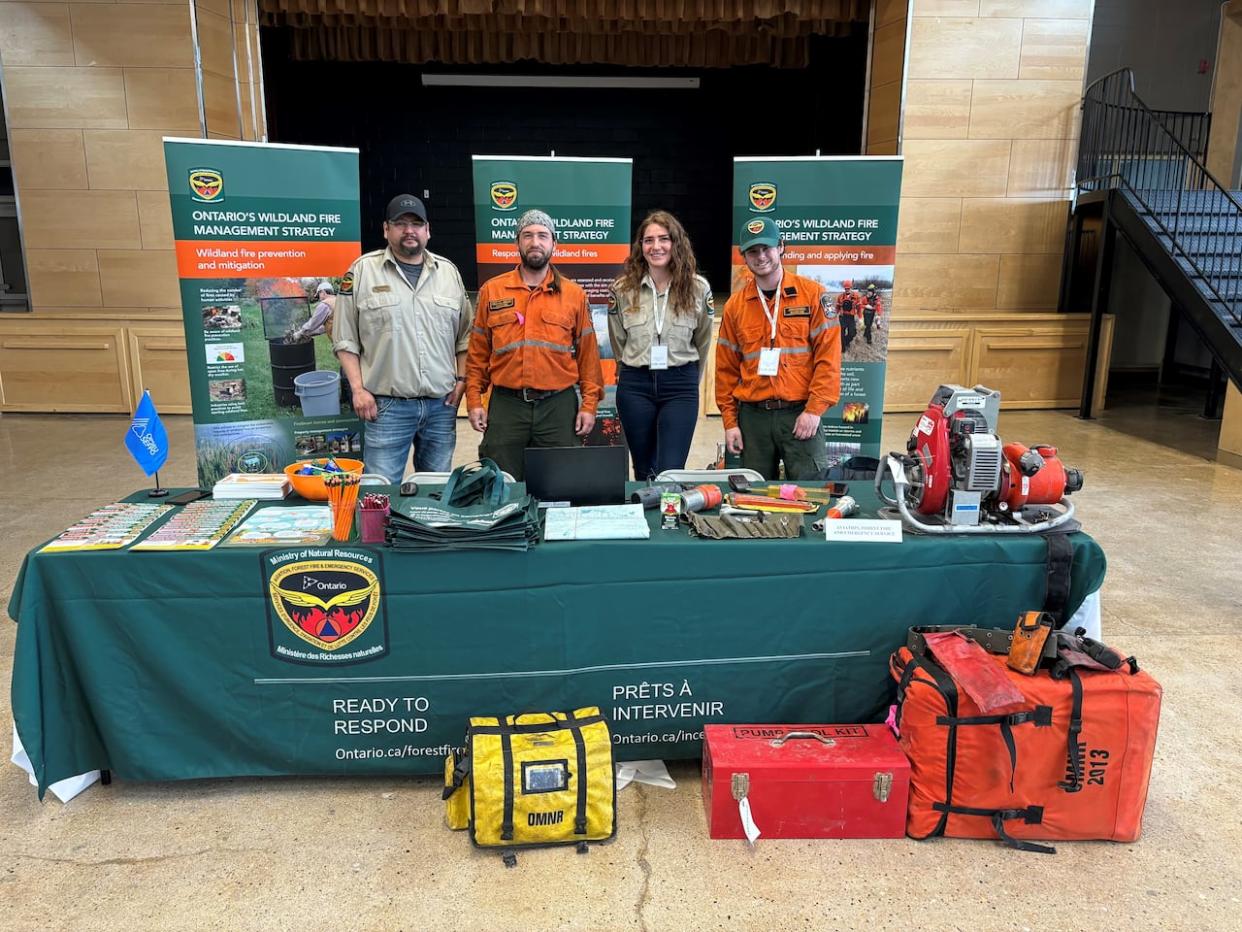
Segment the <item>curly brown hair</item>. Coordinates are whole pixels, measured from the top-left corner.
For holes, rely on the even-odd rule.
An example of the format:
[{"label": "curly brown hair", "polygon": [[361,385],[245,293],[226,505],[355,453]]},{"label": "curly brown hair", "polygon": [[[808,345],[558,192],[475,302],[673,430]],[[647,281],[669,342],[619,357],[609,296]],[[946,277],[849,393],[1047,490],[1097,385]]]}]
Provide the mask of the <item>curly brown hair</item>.
[{"label": "curly brown hair", "polygon": [[636,305],[640,285],[648,270],[642,247],[642,241],[648,227],[653,224],[665,227],[671,238],[669,306],[674,315],[695,317],[700,297],[696,280],[698,269],[691,242],[682,225],[671,213],[663,210],[656,210],[649,213],[639,225],[630,253],[624,264],[623,271],[616,283],[618,293],[627,296],[631,306]]}]

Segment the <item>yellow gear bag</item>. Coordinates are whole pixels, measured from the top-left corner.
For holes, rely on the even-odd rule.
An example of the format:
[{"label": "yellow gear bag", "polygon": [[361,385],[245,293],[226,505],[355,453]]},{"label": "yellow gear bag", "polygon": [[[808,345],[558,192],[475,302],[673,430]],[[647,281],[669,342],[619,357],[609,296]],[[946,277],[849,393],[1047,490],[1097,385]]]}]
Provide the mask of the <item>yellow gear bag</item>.
[{"label": "yellow gear bag", "polygon": [[503,717],[471,717],[462,758],[450,753],[445,764],[444,798],[448,825],[453,829],[469,829],[473,844],[480,847],[510,848],[570,844],[606,841],[616,835],[616,795],[614,757],[609,728],[598,707],[585,707],[569,713],[525,713]]}]

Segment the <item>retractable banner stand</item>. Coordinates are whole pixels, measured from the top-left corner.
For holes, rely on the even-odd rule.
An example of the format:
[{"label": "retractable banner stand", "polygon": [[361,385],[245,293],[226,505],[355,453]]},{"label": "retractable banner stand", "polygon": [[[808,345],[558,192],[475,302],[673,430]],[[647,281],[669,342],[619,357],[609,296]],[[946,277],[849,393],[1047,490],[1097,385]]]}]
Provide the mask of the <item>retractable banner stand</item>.
[{"label": "retractable banner stand", "polygon": [[165,138],[164,144],[186,340],[200,487],[209,488],[228,472],[275,472],[299,458],[338,455],[361,458],[361,429],[342,390],[339,367],[331,347],[331,313],[341,276],[360,253],[358,150]]},{"label": "retractable banner stand", "polygon": [[517,266],[516,227],[519,216],[533,207],[547,212],[557,226],[557,247],[552,261],[562,273],[584,287],[590,303],[606,386],[594,432],[586,441],[590,445],[621,444],[623,439],[615,405],[616,368],[607,333],[607,303],[611,283],[619,275],[630,248],[631,222],[632,160],[558,157],[473,156],[477,267],[480,284]]},{"label": "retractable banner stand", "polygon": [[[856,157],[736,158],[733,206],[734,237],[746,221],[763,216],[774,220],[784,239],[783,263],[786,270],[817,281],[826,288],[837,312],[842,332],[841,400],[822,417],[821,432],[827,446],[830,469],[856,456],[879,458],[902,165],[901,157]],[[732,291],[742,286],[750,277],[734,241]]]}]

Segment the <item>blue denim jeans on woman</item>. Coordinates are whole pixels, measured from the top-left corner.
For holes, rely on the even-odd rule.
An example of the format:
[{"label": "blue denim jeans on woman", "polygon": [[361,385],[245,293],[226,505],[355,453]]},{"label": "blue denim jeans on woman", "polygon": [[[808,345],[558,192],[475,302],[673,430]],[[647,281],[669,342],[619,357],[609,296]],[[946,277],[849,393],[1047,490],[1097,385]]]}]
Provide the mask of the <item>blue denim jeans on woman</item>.
[{"label": "blue denim jeans on woman", "polygon": [[667,469],[685,468],[697,420],[699,399],[699,363],[690,363],[678,367],[654,371],[644,367],[619,366],[616,404],[633,462],[635,479],[642,481]]},{"label": "blue denim jeans on woman", "polygon": [[402,480],[410,446],[414,444],[414,467],[418,472],[446,472],[450,470],[456,441],[456,410],[445,405],[443,397],[405,399],[376,395],[378,419],[364,424],[364,455],[366,472],[382,474],[395,484]]}]

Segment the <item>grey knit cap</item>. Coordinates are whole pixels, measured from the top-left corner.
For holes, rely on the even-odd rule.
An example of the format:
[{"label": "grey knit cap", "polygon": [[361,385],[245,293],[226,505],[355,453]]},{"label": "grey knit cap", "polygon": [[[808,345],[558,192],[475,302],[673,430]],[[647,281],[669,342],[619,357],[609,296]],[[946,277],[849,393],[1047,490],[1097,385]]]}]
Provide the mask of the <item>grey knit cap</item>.
[{"label": "grey knit cap", "polygon": [[522,230],[528,226],[535,225],[545,226],[551,233],[554,240],[556,239],[556,227],[551,217],[543,210],[533,208],[524,212],[519,219],[517,225],[517,236],[521,234]]}]

